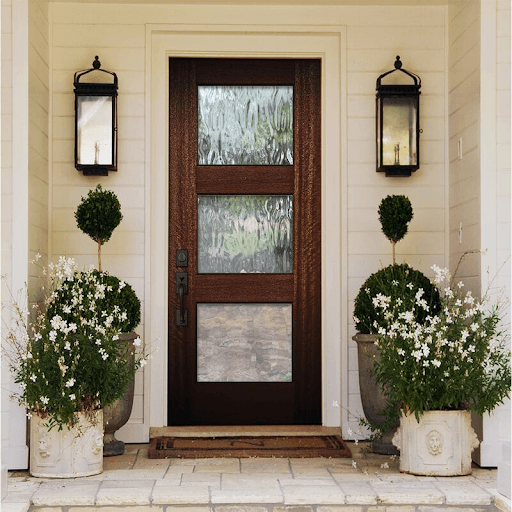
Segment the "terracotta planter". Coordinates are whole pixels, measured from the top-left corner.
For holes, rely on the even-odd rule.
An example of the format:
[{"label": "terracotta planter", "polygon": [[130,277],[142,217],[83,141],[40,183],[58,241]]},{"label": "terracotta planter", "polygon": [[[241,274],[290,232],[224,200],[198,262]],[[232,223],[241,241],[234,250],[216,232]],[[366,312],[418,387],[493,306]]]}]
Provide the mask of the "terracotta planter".
[{"label": "terracotta planter", "polygon": [[46,420],[35,414],[30,419],[30,474],[35,477],[56,478],[74,478],[95,475],[103,472],[103,409],[92,412],[92,417],[84,413],[79,413],[79,423],[72,429],[63,428],[60,432],[56,426],[50,432],[46,425]]},{"label": "terracotta planter", "polygon": [[[376,382],[375,378],[372,374],[374,359],[380,356],[377,347],[375,346],[376,336],[372,334],[366,334],[358,333],[351,338],[357,343],[358,349],[359,380],[361,399],[364,413],[368,421],[378,425],[386,423],[386,418],[378,413],[387,407],[388,401],[380,385]],[[392,440],[398,426],[398,421],[395,427],[380,439],[376,440],[373,444],[373,452],[381,454],[396,455],[399,453],[396,447],[392,444]]]},{"label": "terracotta planter", "polygon": [[[129,385],[124,395],[119,399],[109,406],[104,406],[103,424],[104,422],[104,440],[103,455],[108,456],[123,455],[125,448],[125,442],[115,439],[115,432],[128,422],[132,411],[134,395],[134,380],[132,380]],[[135,332],[122,334],[118,342],[130,345],[130,356],[129,363],[133,363],[133,341],[138,337]]]},{"label": "terracotta planter", "polygon": [[400,420],[400,426],[393,439],[393,443],[400,449],[400,471],[417,475],[434,476],[448,476],[469,475],[471,471],[471,452],[478,447],[479,442],[475,432],[471,426],[471,413],[467,411],[427,411],[421,416],[418,424],[414,414],[402,416]]}]

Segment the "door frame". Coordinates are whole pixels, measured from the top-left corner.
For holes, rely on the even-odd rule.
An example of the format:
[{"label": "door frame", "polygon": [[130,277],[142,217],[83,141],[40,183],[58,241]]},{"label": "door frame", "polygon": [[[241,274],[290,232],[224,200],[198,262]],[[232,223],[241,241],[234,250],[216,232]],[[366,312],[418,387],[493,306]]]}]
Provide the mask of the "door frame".
[{"label": "door frame", "polygon": [[[345,61],[346,27],[289,26],[269,27],[245,25],[243,33],[238,26],[213,25],[146,25],[146,111],[145,202],[146,206],[145,225],[145,338],[156,354],[145,374],[144,423],[149,427],[165,426],[167,422],[167,360],[168,248],[168,61],[169,57],[316,58],[321,60],[322,76],[321,138],[322,170],[322,370],[322,425],[347,427],[348,390],[347,293],[346,273],[347,262],[340,248],[346,255],[347,239],[346,205],[347,201],[347,161],[346,134],[346,65]],[[342,405],[341,409],[333,406],[334,400]]]}]

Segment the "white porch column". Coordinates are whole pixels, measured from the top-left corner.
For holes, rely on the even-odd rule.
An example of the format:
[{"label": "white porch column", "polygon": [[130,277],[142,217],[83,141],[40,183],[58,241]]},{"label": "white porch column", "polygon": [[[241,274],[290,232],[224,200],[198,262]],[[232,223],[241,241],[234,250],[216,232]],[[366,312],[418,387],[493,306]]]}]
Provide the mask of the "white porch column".
[{"label": "white porch column", "polygon": [[[29,43],[28,0],[14,0],[12,4],[11,16],[12,24],[12,167],[5,171],[11,173],[11,179],[5,179],[11,186],[12,198],[11,225],[12,238],[10,268],[1,271],[10,274],[10,286],[13,294],[22,289],[28,278],[28,202],[29,198],[28,181],[28,104],[29,100],[28,83],[28,47]],[[14,385],[8,377],[2,377],[2,465],[10,469],[28,469],[28,448],[26,442],[26,417],[24,409],[9,401],[8,396]],[[6,384],[9,389],[3,389]]]}]

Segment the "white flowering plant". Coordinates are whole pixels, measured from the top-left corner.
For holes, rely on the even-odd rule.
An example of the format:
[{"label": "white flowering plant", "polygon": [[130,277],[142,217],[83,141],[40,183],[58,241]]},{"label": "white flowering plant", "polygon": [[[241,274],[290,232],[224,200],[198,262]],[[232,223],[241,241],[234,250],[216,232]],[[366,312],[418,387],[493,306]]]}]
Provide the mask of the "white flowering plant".
[{"label": "white flowering plant", "polygon": [[[44,273],[46,302],[41,307],[36,306],[31,315],[17,302],[13,301],[13,323],[7,335],[6,350],[11,374],[21,390],[12,396],[21,405],[27,408],[29,418],[33,413],[47,419],[48,428],[72,426],[78,421],[77,412],[88,412],[109,405],[123,396],[137,369],[148,363],[144,345],[139,337],[135,340],[133,348],[117,341],[128,318],[128,313],[119,307],[106,308],[105,304],[109,294],[122,292],[125,286],[115,289],[104,282],[103,274],[93,269],[79,271],[74,260],[61,257],[56,265],[50,264]],[[134,351],[134,358],[129,357],[129,351]]]},{"label": "white flowering plant", "polygon": [[[375,305],[389,320],[378,329],[377,342],[380,358],[374,360],[374,372],[376,379],[383,387],[390,401],[398,405],[402,411],[415,414],[417,418],[424,412],[430,410],[471,410],[480,415],[490,412],[510,395],[511,389],[510,351],[506,348],[507,332],[501,326],[501,308],[499,303],[492,303],[488,294],[479,300],[469,291],[463,294],[463,282],[456,283],[446,270],[433,265],[434,283],[440,291],[441,309],[437,312],[432,312],[421,288],[416,293],[416,300],[408,310],[395,309],[387,296],[375,297]],[[418,311],[423,311],[424,321],[418,321]]]}]

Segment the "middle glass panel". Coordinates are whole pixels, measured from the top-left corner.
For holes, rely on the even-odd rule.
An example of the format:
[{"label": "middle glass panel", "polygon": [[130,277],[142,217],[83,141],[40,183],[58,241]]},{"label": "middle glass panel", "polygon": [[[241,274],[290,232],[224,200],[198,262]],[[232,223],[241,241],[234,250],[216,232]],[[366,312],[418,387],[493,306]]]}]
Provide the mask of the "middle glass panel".
[{"label": "middle glass panel", "polygon": [[283,195],[255,196],[251,195],[198,195],[198,273],[293,273],[293,195]]}]

